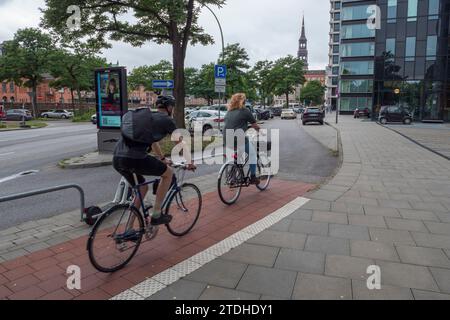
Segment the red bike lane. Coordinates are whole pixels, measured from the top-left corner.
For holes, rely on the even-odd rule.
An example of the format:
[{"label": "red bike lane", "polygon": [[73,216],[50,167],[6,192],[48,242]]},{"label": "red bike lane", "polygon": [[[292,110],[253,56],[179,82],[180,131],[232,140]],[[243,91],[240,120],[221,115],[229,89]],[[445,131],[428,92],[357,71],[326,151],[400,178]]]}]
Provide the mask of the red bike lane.
[{"label": "red bike lane", "polygon": [[[0,299],[17,300],[33,300],[37,299],[64,300],[80,299],[89,300],[99,300],[108,299],[199,253],[274,212],[293,200],[314,189],[315,185],[298,182],[274,179],[267,191],[261,192],[254,188],[244,189],[238,203],[232,206],[226,206],[220,201],[217,192],[211,192],[203,195],[203,206],[200,218],[197,224],[190,234],[182,238],[172,237],[165,228],[161,228],[157,238],[150,242],[143,243],[134,259],[128,264],[126,268],[113,274],[104,274],[97,271],[90,263],[86,248],[88,235],[9,261],[0,264]],[[73,265],[79,266],[81,270],[81,290],[69,290],[66,284],[68,276],[66,273],[67,267]]]}]

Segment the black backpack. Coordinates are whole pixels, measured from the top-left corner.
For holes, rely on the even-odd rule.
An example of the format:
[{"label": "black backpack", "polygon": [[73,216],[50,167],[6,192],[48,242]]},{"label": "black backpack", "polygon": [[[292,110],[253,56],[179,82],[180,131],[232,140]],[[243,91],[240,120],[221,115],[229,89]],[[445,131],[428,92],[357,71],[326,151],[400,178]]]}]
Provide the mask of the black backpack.
[{"label": "black backpack", "polygon": [[121,131],[123,136],[127,139],[133,142],[145,144],[152,145],[155,141],[152,130],[153,124],[153,116],[152,111],[147,108],[142,108],[136,110],[127,112],[122,119]]}]

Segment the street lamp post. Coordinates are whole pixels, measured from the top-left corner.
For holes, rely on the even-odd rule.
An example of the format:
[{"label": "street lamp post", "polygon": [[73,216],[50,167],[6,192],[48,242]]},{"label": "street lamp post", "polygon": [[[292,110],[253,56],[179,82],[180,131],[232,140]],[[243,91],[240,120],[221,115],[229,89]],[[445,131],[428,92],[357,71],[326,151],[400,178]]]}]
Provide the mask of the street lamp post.
[{"label": "street lamp post", "polygon": [[[222,46],[222,62],[224,61],[225,55],[225,45],[223,31],[221,24],[217,16],[213,10],[207,5],[205,4],[201,4],[210,11],[214,17],[219,27],[221,36]],[[220,131],[221,126],[221,122],[220,124],[221,118],[221,94],[219,91],[219,124],[218,122],[219,129]],[[219,64],[221,60],[219,58]]]}]

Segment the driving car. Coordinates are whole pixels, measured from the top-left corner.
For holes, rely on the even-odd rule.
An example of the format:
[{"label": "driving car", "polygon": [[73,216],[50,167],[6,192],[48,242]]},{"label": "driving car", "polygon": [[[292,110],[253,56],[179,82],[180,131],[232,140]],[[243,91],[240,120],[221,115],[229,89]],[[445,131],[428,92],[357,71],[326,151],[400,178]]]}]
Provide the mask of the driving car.
[{"label": "driving car", "polygon": [[186,124],[189,131],[193,132],[196,127],[201,128],[203,133],[211,129],[216,130],[222,130],[224,126],[224,116],[222,113],[220,118],[219,116],[219,112],[212,110],[202,110],[191,113],[189,116],[186,120]]},{"label": "driving car", "polygon": [[25,109],[11,109],[13,110],[8,110],[6,113],[6,120],[15,121],[21,121],[23,120],[28,121],[33,119],[31,112]]},{"label": "driving car", "polygon": [[366,117],[370,119],[371,115],[369,108],[361,109],[357,108],[354,112],[354,117],[355,119],[359,119],[361,117]]},{"label": "driving car", "polygon": [[295,113],[293,109],[283,109],[282,113],[281,114],[281,119],[295,119],[297,118],[297,114]]},{"label": "driving car", "polygon": [[272,114],[275,116],[281,116],[282,110],[282,108],[280,107],[273,107],[272,109],[271,107]]},{"label": "driving car", "polygon": [[91,116],[91,120],[92,124],[96,125],[97,123],[97,115],[95,114]]},{"label": "driving car", "polygon": [[73,113],[66,110],[50,110],[52,111],[45,112],[41,114],[41,117],[46,118],[66,119],[72,118],[74,114]]},{"label": "driving car", "polygon": [[312,122],[317,122],[322,125],[324,124],[324,120],[325,116],[324,112],[319,108],[317,107],[309,107],[307,108],[306,108],[302,115],[302,121],[303,125],[305,125]]},{"label": "driving car", "polygon": [[390,122],[404,123],[404,124],[408,125],[412,124],[413,120],[413,119],[409,111],[404,108],[400,106],[392,105],[394,106],[382,106],[380,110],[379,118],[379,122],[384,125]]},{"label": "driving car", "polygon": [[255,108],[255,111],[257,115],[256,119],[259,120],[267,120],[271,119],[271,116],[273,119],[273,115],[272,117],[271,114],[269,110],[267,110],[260,108]]}]

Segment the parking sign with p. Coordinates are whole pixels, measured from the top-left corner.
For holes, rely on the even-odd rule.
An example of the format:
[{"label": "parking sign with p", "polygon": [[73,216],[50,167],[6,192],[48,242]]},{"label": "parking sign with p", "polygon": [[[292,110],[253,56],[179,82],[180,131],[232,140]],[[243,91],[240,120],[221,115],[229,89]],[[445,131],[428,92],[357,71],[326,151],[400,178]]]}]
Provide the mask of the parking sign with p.
[{"label": "parking sign with p", "polygon": [[215,65],[215,78],[218,79],[225,79],[227,75],[227,69],[226,65]]}]

